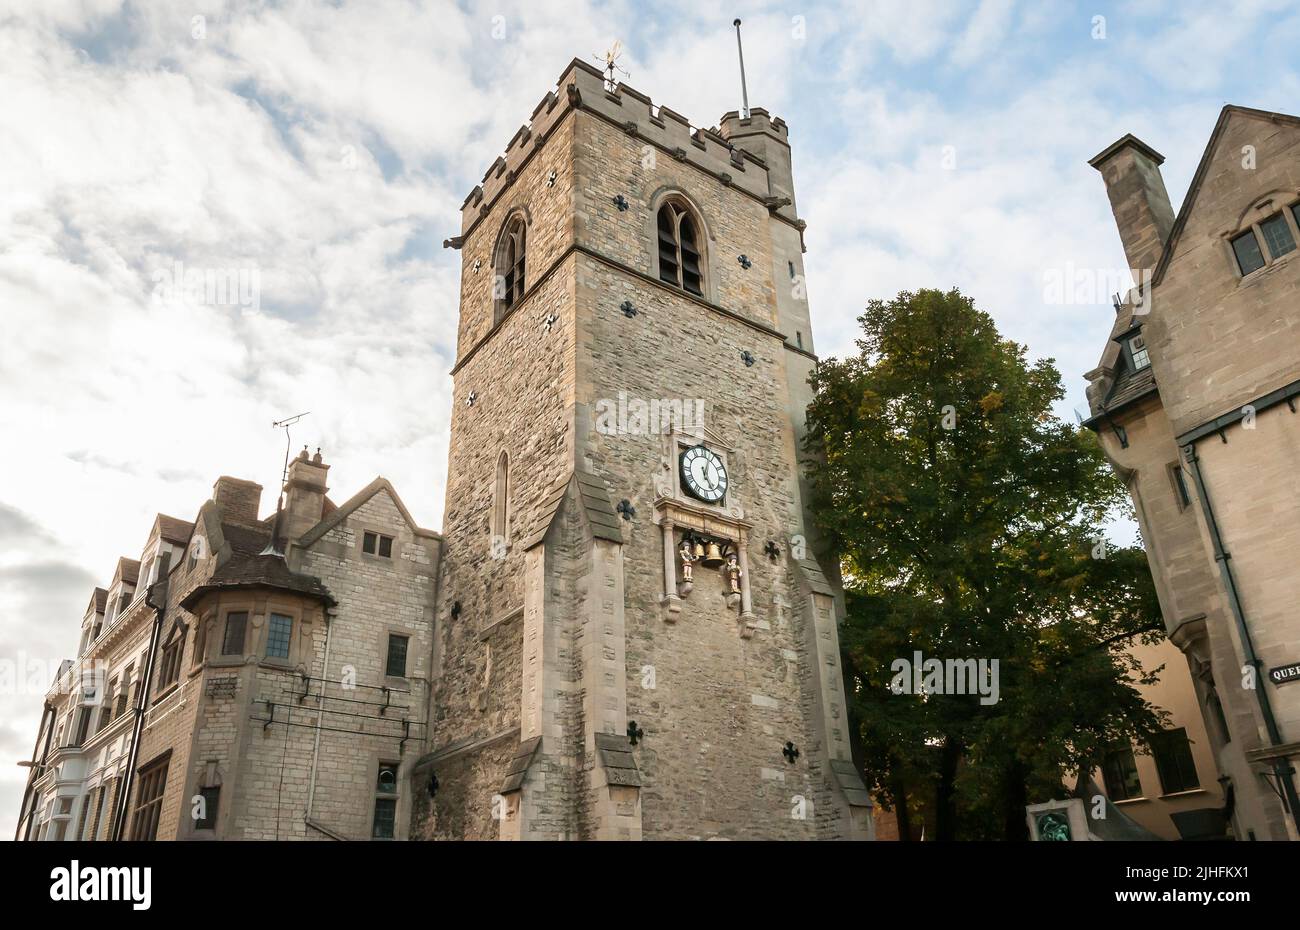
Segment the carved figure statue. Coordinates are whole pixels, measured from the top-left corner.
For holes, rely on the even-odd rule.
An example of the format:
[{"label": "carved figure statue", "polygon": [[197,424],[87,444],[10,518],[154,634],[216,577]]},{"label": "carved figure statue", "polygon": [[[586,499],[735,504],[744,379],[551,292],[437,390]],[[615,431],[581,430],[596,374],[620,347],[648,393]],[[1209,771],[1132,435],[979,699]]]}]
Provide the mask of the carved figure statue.
[{"label": "carved figure statue", "polygon": [[742,573],[736,553],[733,552],[728,555],[725,567],[725,571],[730,583],[731,593],[738,594],[741,592],[740,581]]},{"label": "carved figure statue", "polygon": [[682,581],[686,583],[692,582],[693,564],[697,559],[693,552],[689,539],[684,539],[679,550],[680,552],[682,571]]}]

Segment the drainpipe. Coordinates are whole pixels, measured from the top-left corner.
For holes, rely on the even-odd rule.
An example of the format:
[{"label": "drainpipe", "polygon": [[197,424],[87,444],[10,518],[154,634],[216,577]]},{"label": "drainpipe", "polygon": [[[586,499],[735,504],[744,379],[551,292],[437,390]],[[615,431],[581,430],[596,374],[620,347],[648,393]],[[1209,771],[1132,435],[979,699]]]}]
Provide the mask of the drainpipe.
[{"label": "drainpipe", "polygon": [[[30,839],[31,824],[35,811],[26,811],[32,792],[32,786],[48,757],[51,739],[55,724],[55,710],[48,701],[44,703],[41,723],[33,748],[31,768],[25,789],[20,812],[26,812],[27,828],[23,840]],[[15,831],[15,841],[18,841],[23,830],[23,819],[21,815]],[[40,761],[37,763],[37,752],[40,747],[41,729],[45,730],[44,748],[40,750]]]},{"label": "drainpipe", "polygon": [[120,841],[130,812],[131,796],[145,717],[154,673],[157,649],[163,627],[169,584],[168,573],[170,553],[163,553],[157,562],[160,580],[147,590],[145,599],[147,606],[153,608],[155,617],[136,705],[134,709],[135,717],[120,801],[109,837],[110,841]]},{"label": "drainpipe", "polygon": [[[1225,549],[1204,481],[1200,461],[1196,453],[1195,443],[1191,442],[1182,449],[1191,468],[1204,516],[1211,538],[1213,549],[1245,655],[1246,663],[1255,670],[1255,692],[1270,745],[1275,747],[1283,743],[1261,672],[1262,663],[1256,654],[1235,581],[1230,561],[1231,556]],[[1282,792],[1294,824],[1300,831],[1300,803],[1293,778],[1294,770],[1286,759],[1278,758],[1272,761],[1273,773]]]},{"label": "drainpipe", "polygon": [[322,605],[322,612],[324,616],[326,625],[326,634],[320,690],[320,701],[318,705],[317,722],[315,730],[312,760],[310,773],[309,792],[305,816],[306,822],[312,819],[318,760],[324,709],[324,691],[327,683],[333,621],[330,608]]}]

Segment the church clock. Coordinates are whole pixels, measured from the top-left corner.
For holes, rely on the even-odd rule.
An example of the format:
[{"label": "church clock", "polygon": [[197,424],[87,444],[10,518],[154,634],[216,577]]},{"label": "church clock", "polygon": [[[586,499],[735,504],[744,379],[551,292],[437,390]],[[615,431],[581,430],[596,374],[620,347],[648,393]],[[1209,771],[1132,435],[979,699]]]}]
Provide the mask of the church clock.
[{"label": "church clock", "polygon": [[707,503],[718,503],[725,495],[728,484],[728,476],[724,463],[718,454],[702,445],[695,445],[683,451],[680,458],[680,471],[683,488],[692,496]]}]

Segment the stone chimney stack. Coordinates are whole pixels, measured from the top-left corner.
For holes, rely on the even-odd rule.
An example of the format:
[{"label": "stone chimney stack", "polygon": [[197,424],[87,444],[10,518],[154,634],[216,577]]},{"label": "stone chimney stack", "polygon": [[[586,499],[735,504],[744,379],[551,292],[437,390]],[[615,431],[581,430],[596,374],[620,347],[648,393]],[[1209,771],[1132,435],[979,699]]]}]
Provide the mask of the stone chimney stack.
[{"label": "stone chimney stack", "polygon": [[305,445],[302,452],[290,463],[286,491],[286,502],[281,533],[284,538],[291,541],[297,540],[321,520],[327,491],[326,481],[329,465],[324,465],[319,448],[310,459]]},{"label": "stone chimney stack", "polygon": [[1134,271],[1134,280],[1140,284],[1153,273],[1174,222],[1174,215],[1159,167],[1164,161],[1163,156],[1131,134],[1127,134],[1090,160],[1089,164],[1102,174],[1130,269]]},{"label": "stone chimney stack", "polygon": [[243,526],[252,526],[257,525],[262,487],[254,482],[222,475],[214,485],[212,499],[219,507],[224,521]]}]

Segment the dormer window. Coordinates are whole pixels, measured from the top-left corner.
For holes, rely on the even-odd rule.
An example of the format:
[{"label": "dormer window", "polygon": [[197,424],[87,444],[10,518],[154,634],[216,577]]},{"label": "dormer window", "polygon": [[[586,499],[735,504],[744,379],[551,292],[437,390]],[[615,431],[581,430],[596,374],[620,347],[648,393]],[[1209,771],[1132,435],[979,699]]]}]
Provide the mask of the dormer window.
[{"label": "dormer window", "polygon": [[1131,362],[1134,371],[1139,371],[1150,366],[1149,354],[1145,346],[1144,338],[1140,335],[1136,335],[1129,340],[1127,344]]},{"label": "dormer window", "polygon": [[685,204],[673,198],[659,208],[657,219],[657,230],[660,280],[699,296],[703,296],[702,252],[699,223]]}]

